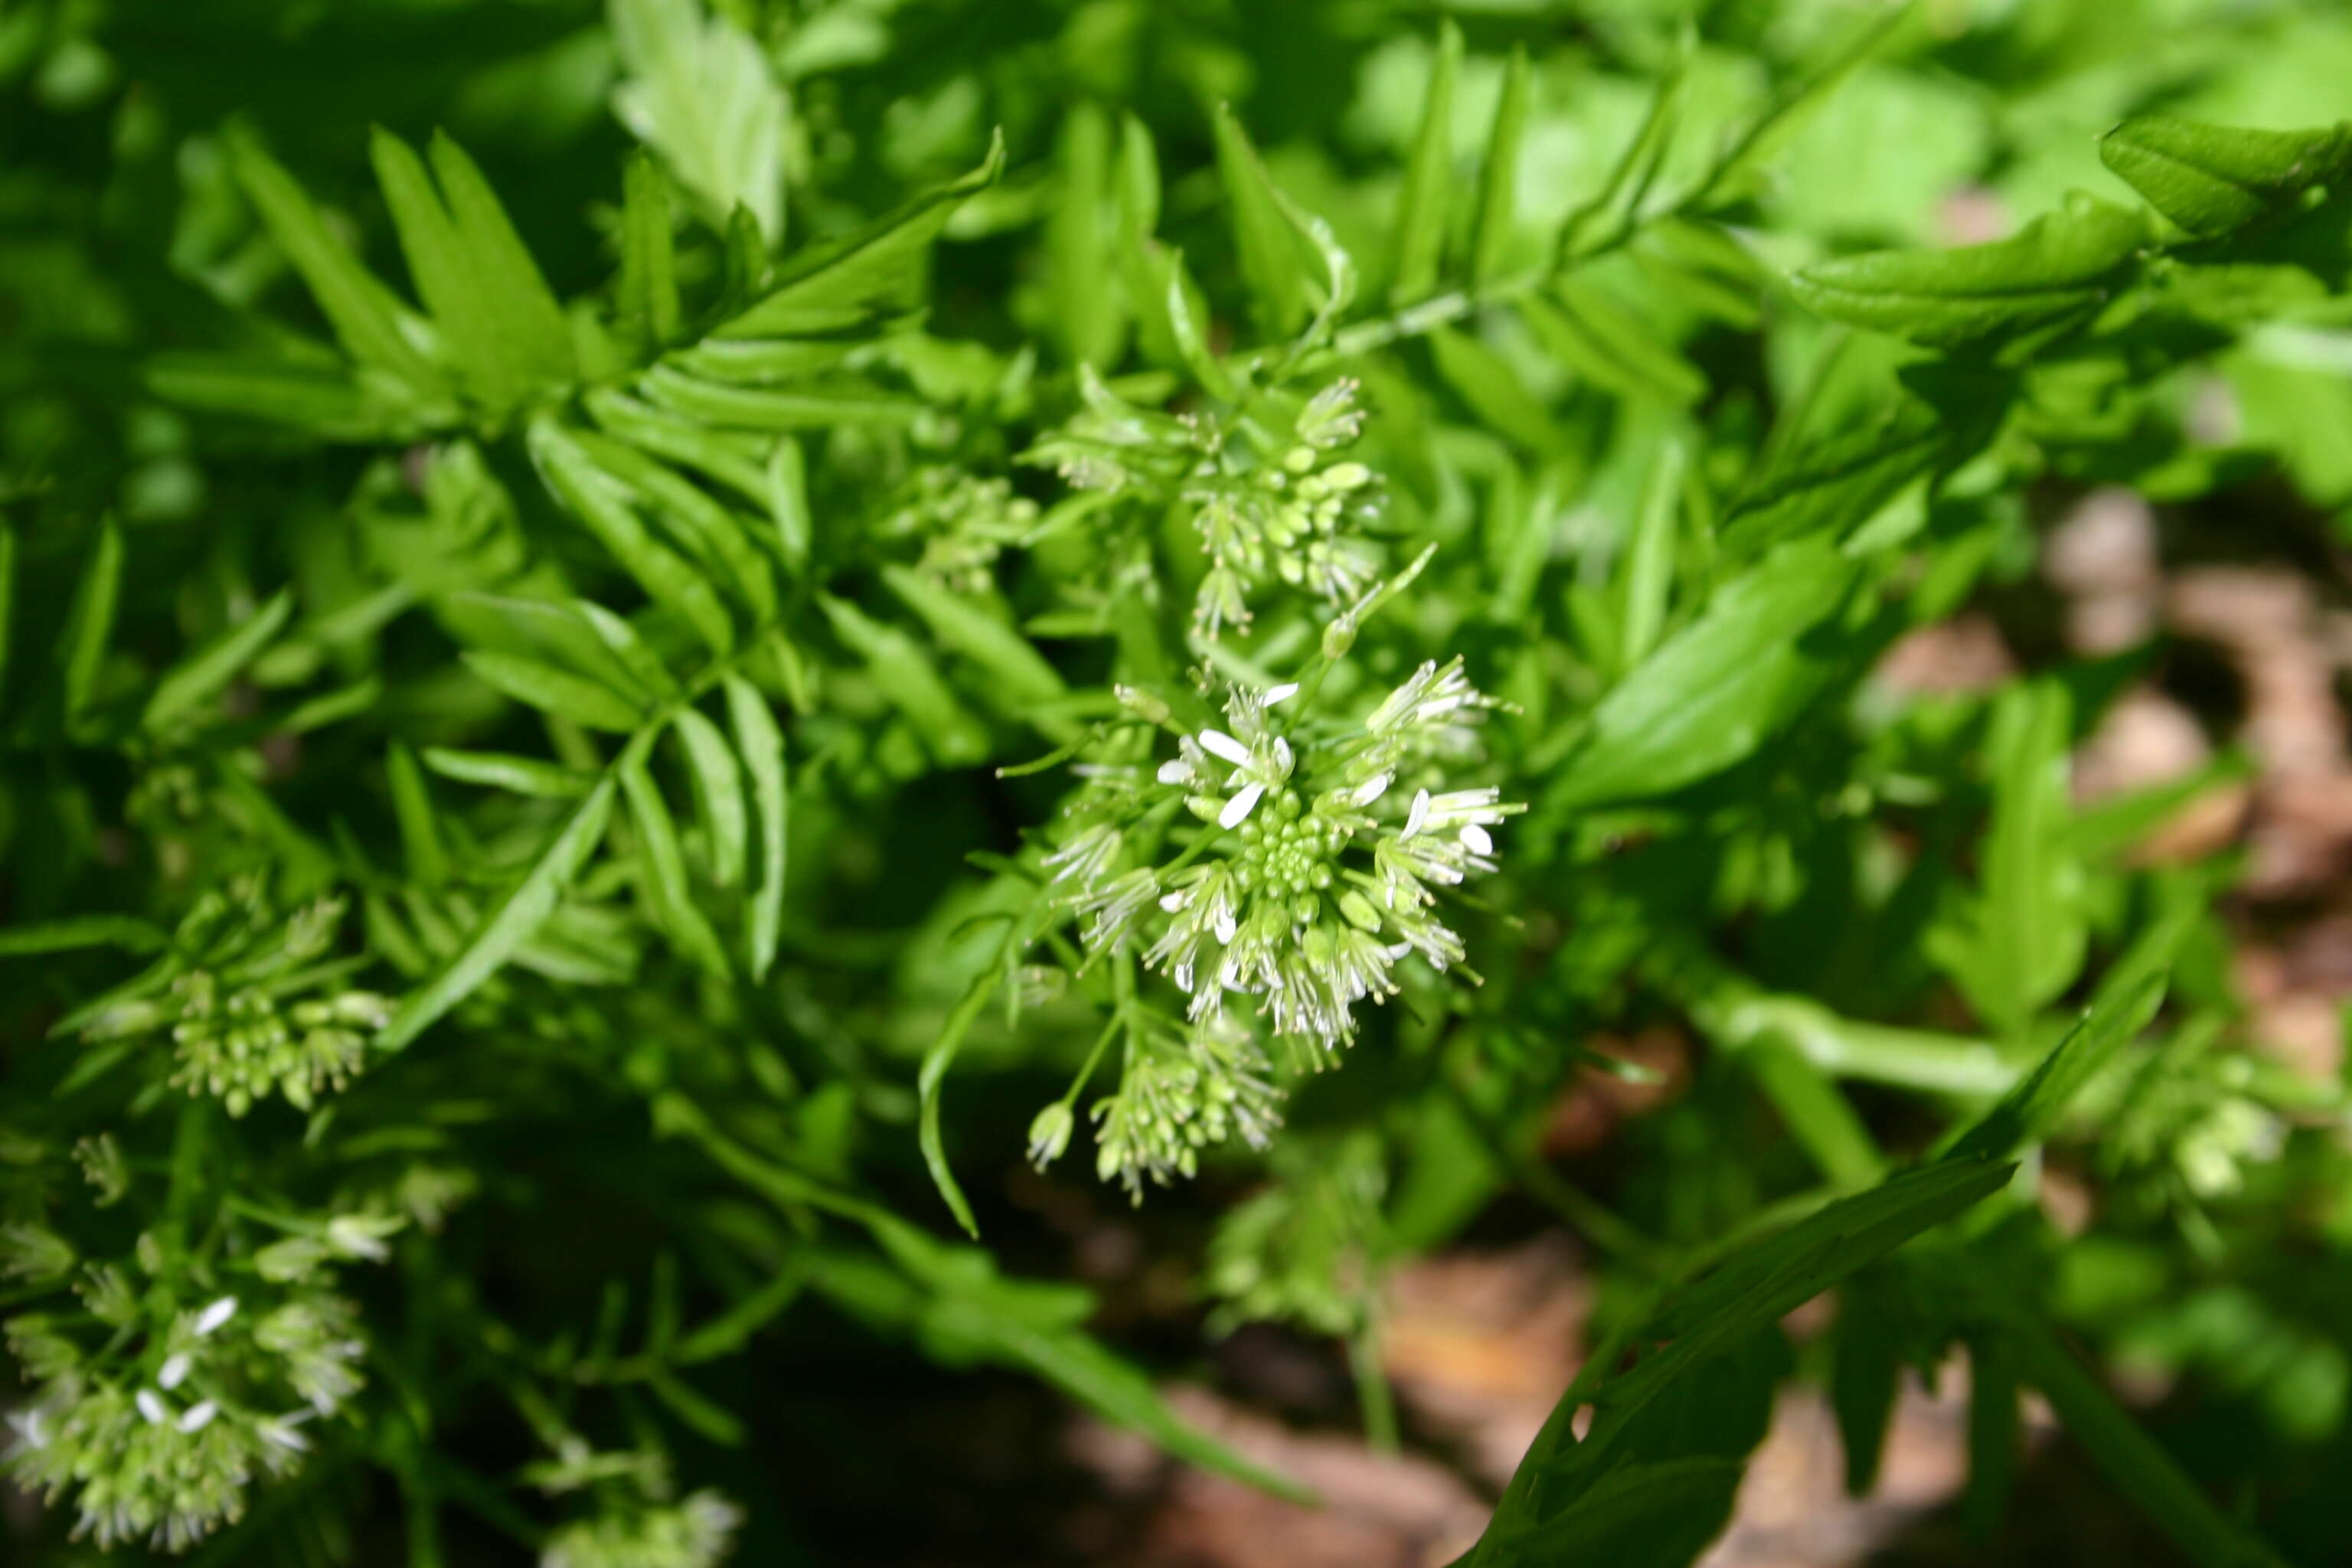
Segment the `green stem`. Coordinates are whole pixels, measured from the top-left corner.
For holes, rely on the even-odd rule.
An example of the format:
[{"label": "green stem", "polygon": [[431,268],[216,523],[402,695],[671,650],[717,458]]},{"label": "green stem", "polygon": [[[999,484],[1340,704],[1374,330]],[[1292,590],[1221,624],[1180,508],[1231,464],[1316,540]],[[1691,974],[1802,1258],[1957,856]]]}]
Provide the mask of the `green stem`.
[{"label": "green stem", "polygon": [[2284,1562],[2263,1542],[2246,1532],[2216,1508],[2195,1481],[2108,1393],[2037,1315],[2018,1310],[2006,1318],[2021,1377],[2042,1392],[2070,1433],[2120,1491],[2163,1530],[2188,1558],[2205,1568],[2285,1568]]},{"label": "green stem", "polygon": [[1377,1318],[1369,1312],[1362,1325],[1349,1338],[1348,1350],[1368,1444],[1377,1454],[1397,1453],[1400,1444],[1398,1416],[1393,1394],[1381,1365]]}]

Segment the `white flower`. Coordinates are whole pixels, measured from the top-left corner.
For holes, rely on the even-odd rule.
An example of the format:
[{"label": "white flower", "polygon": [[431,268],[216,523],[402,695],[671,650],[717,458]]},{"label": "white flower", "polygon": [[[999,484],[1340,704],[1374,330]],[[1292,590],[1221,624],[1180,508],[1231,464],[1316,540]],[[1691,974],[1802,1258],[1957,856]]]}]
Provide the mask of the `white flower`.
[{"label": "white flower", "polygon": [[157,1386],[167,1392],[176,1389],[187,1375],[192,1366],[192,1359],[186,1352],[173,1353],[165,1361],[157,1376]]},{"label": "white flower", "polygon": [[219,1412],[216,1404],[210,1400],[205,1400],[192,1407],[178,1419],[177,1429],[182,1435],[193,1435],[201,1431],[215,1418]]},{"label": "white flower", "polygon": [[239,1309],[236,1297],[225,1296],[208,1304],[197,1316],[194,1324],[194,1333],[199,1337],[208,1336],[230,1321]]},{"label": "white flower", "polygon": [[134,1403],[141,1415],[152,1426],[164,1425],[170,1418],[169,1409],[158,1394],[151,1389],[141,1389],[134,1397]]}]

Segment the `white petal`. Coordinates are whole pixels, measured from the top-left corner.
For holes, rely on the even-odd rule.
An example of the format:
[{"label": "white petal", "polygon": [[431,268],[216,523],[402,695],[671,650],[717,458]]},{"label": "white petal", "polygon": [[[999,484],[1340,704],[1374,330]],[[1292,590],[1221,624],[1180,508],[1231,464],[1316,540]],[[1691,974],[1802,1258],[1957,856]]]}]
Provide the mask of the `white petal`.
[{"label": "white petal", "polygon": [[1200,744],[1207,751],[1238,766],[1248,763],[1252,759],[1252,752],[1244,743],[1223,731],[1212,729],[1202,731],[1198,737]]},{"label": "white petal", "polygon": [[259,1423],[257,1429],[265,1440],[290,1451],[299,1453],[307,1451],[309,1445],[293,1428],[289,1420]]},{"label": "white petal", "polygon": [[168,1410],[163,1401],[152,1390],[142,1389],[135,1395],[134,1402],[141,1415],[152,1425],[163,1425],[168,1418]]},{"label": "white petal", "polygon": [[193,1434],[200,1431],[218,1415],[218,1408],[214,1401],[205,1400],[194,1406],[181,1416],[176,1428],[183,1434]]},{"label": "white petal", "polygon": [[1281,775],[1286,778],[1293,772],[1295,765],[1294,752],[1286,738],[1276,736],[1272,744]]},{"label": "white petal", "polygon": [[1410,810],[1407,821],[1401,837],[1409,837],[1415,836],[1425,823],[1429,814],[1431,797],[1426,788],[1417,792]]},{"label": "white petal", "polygon": [[192,1366],[191,1357],[184,1352],[169,1356],[157,1375],[157,1385],[166,1391],[173,1390],[184,1380]]},{"label": "white petal", "polygon": [[1383,771],[1358,786],[1352,795],[1353,803],[1358,805],[1368,805],[1375,802],[1384,795],[1393,781],[1393,772]]},{"label": "white petal", "polygon": [[203,1310],[194,1322],[194,1331],[199,1337],[208,1335],[225,1324],[234,1317],[239,1306],[236,1298],[226,1296],[212,1302]]},{"label": "white petal", "polygon": [[1180,785],[1191,783],[1193,778],[1193,772],[1190,763],[1181,757],[1168,760],[1160,764],[1157,773],[1158,781],[1163,784]]},{"label": "white petal", "polygon": [[1237,931],[1237,923],[1231,910],[1222,908],[1213,912],[1212,922],[1213,929],[1220,943],[1230,944]]},{"label": "white petal", "polygon": [[1262,699],[1264,705],[1269,707],[1276,705],[1295,695],[1300,689],[1297,682],[1286,682],[1269,689]]},{"label": "white petal", "polygon": [[1256,783],[1247,784],[1226,804],[1218,819],[1219,826],[1229,829],[1238,826],[1246,819],[1265,792],[1265,785]]},{"label": "white petal", "polygon": [[1465,825],[1461,828],[1459,836],[1461,843],[1475,853],[1484,856],[1492,854],[1494,847],[1491,837],[1482,826],[1475,823]]},{"label": "white petal", "polygon": [[1181,910],[1189,900],[1189,893],[1183,890],[1178,890],[1163,895],[1159,901],[1160,906],[1164,911],[1174,913]]}]

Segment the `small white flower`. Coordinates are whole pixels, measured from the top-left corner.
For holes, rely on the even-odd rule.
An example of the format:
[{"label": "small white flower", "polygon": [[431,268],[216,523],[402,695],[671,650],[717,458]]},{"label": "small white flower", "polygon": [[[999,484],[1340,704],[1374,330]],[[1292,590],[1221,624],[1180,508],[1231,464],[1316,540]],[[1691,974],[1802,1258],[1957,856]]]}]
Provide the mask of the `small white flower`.
[{"label": "small white flower", "polygon": [[164,1363],[157,1376],[157,1385],[164,1391],[173,1391],[186,1377],[192,1367],[192,1358],[186,1352],[173,1353]]},{"label": "small white flower", "polygon": [[224,1296],[206,1306],[198,1315],[194,1325],[194,1332],[199,1337],[208,1336],[230,1321],[239,1309],[236,1297]]},{"label": "small white flower", "polygon": [[1230,829],[1237,826],[1245,820],[1265,793],[1265,787],[1262,783],[1252,782],[1244,785],[1225,805],[1219,815],[1218,823],[1221,827]]},{"label": "small white flower", "polygon": [[1248,765],[1253,761],[1253,753],[1245,744],[1222,731],[1212,729],[1201,731],[1198,737],[1200,744],[1210,752],[1239,767]]},{"label": "small white flower", "polygon": [[134,1397],[134,1403],[140,1413],[150,1425],[160,1426],[170,1420],[169,1409],[158,1394],[151,1389],[141,1389]]},{"label": "small white flower", "polygon": [[218,1406],[212,1400],[205,1400],[191,1408],[181,1416],[177,1424],[177,1430],[184,1435],[192,1435],[200,1431],[213,1421],[218,1414]]}]

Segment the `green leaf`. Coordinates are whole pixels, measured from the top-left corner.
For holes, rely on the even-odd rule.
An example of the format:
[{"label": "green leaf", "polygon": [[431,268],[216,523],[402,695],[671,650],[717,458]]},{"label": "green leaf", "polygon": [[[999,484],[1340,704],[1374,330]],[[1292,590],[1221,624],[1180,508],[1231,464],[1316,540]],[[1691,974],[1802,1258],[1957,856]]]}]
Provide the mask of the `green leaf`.
[{"label": "green leaf", "polygon": [[2165,216],[2191,234],[2207,237],[2226,234],[2290,209],[2304,193],[2318,185],[2335,185],[2352,166],[2352,124],[2295,133],[2232,129],[2162,117],[2145,117],[2124,121],[2100,139],[2101,161]]},{"label": "green leaf", "polygon": [[489,787],[530,798],[575,799],[588,795],[597,784],[599,773],[525,756],[427,747],[421,755],[425,765],[434,773],[457,781]]},{"label": "green leaf", "polygon": [[583,798],[531,867],[481,922],[459,952],[425,985],[408,994],[376,1039],[379,1049],[400,1049],[493,977],[547,921],[561,896],[602,838],[610,818],[615,786],[607,775]]},{"label": "green leaf", "polygon": [[814,523],[808,498],[805,458],[797,440],[786,436],[777,440],[765,471],[765,495],[786,567],[796,574],[805,571],[814,544]]},{"label": "green leaf", "polygon": [[624,758],[618,770],[643,868],[639,886],[656,924],[668,934],[681,953],[711,973],[723,976],[728,966],[723,948],[691,893],[682,848],[670,811],[641,755]]},{"label": "green leaf", "polygon": [[152,733],[163,731],[175,721],[219,694],[275,637],[292,614],[293,599],[291,589],[284,589],[238,624],[160,678],[150,697],[142,718],[142,727]]},{"label": "green leaf", "polygon": [[414,407],[388,403],[340,368],[264,361],[245,356],[167,353],[152,358],[142,367],[142,379],[156,395],[182,406],[299,428],[321,440],[373,442],[409,439],[423,434],[424,427]]},{"label": "green leaf", "polygon": [[1553,288],[1554,300],[1535,297],[1521,303],[1522,315],[1544,346],[1570,369],[1591,382],[1620,396],[1643,399],[1678,408],[1696,403],[1706,392],[1706,379],[1673,347],[1659,340],[1634,314],[1597,288],[1564,280]]},{"label": "green leaf", "polygon": [[446,397],[446,378],[402,328],[402,306],[388,288],[353,257],[292,176],[265,152],[251,133],[236,129],[226,137],[229,160],[240,184],[278,245],[304,282],[342,344],[358,362],[383,369],[426,397]]},{"label": "green leaf", "polygon": [[1092,101],[1079,101],[1065,113],[1056,151],[1056,179],[1059,195],[1047,215],[1045,247],[1052,277],[1050,327],[1070,361],[1108,370],[1122,353],[1128,323],[1128,303],[1118,287],[1117,222],[1112,202],[1113,132],[1108,113]]},{"label": "green leaf", "polygon": [[1742,761],[1810,703],[1862,647],[1860,636],[1844,626],[1863,569],[1826,544],[1805,543],[1784,548],[1716,591],[1698,617],[1671,638],[1601,700],[1582,738],[1559,765],[1547,804],[1561,809],[1665,793]]},{"label": "green leaf", "polygon": [[706,491],[634,447],[592,431],[566,432],[588,458],[635,494],[664,522],[671,538],[683,543],[708,570],[709,578],[733,587],[740,595],[744,610],[756,624],[773,620],[779,605],[773,564],[754,542],[752,523],[711,498]]},{"label": "green leaf", "polygon": [[822,595],[817,601],[843,644],[864,658],[877,687],[906,715],[927,751],[945,766],[969,766],[988,754],[988,734],[952,695],[925,647],[897,627],[879,622],[847,602]]},{"label": "green leaf", "polygon": [[642,725],[646,716],[628,699],[600,683],[546,663],[501,653],[468,648],[461,656],[469,669],[492,688],[530,706],[598,729],[623,733],[633,732]]},{"label": "green leaf", "polygon": [[1629,670],[1639,665],[1654,648],[1664,622],[1668,595],[1672,587],[1678,521],[1686,461],[1685,447],[1680,439],[1670,437],[1661,444],[1645,481],[1621,573],[1620,642],[1618,668]]},{"label": "green leaf", "polygon": [[731,674],[723,680],[736,750],[751,777],[759,837],[759,860],[753,870],[745,912],[747,967],[755,983],[763,980],[777,953],[785,883],[789,818],[788,776],[784,738],[762,694],[746,679]]},{"label": "green leaf", "polygon": [[473,161],[453,139],[436,132],[428,153],[459,244],[465,252],[472,287],[480,292],[504,354],[509,357],[526,386],[570,381],[577,373],[571,331],[562,310],[505,209]]},{"label": "green leaf", "polygon": [[423,162],[404,142],[380,128],[373,132],[370,151],[415,289],[475,397],[494,410],[509,409],[525,393],[526,369],[513,353],[487,294],[475,277],[475,259],[460,238]]},{"label": "green leaf", "polygon": [[796,387],[787,390],[727,386],[663,365],[649,372],[638,382],[639,389],[652,403],[698,422],[724,428],[782,432],[829,429],[843,425],[908,426],[923,417],[928,409],[920,400],[882,391],[860,380]]},{"label": "green leaf", "polygon": [[0,710],[4,710],[16,610],[17,575],[17,540],[16,531],[5,522],[0,522]]},{"label": "green leaf", "polygon": [[689,777],[697,797],[698,814],[709,836],[712,882],[719,888],[732,887],[744,876],[749,841],[749,820],[740,773],[727,740],[715,724],[693,707],[681,707],[672,721],[688,758]]},{"label": "green leaf", "polygon": [[1948,924],[1932,931],[1927,950],[1961,987],[1979,1014],[1998,1032],[2013,1039],[2023,1032],[2035,1012],[2063,992],[2079,973],[2088,942],[2087,881],[2084,868],[2068,845],[2070,700],[2063,686],[2043,680],[2011,688],[1995,705],[1986,746],[1993,774],[1994,809],[1982,856],[1982,883],[1978,896]]},{"label": "green leaf", "polygon": [[2147,1025],[2162,1003],[2168,984],[2164,973],[2141,974],[2123,989],[2099,998],[2027,1079],[2023,1079],[1976,1123],[1953,1142],[1946,1159],[1958,1161],[2003,1157],[2045,1138],[2080,1089]]},{"label": "green leaf", "polygon": [[386,762],[387,776],[405,863],[412,877],[425,887],[437,887],[448,879],[449,861],[428,787],[418,768],[416,757],[405,745],[396,741],[389,748]]},{"label": "green leaf", "polygon": [[77,726],[90,708],[111,636],[121,586],[124,553],[121,526],[110,519],[100,523],[60,632],[57,652],[64,718],[69,730]]},{"label": "green leaf", "polygon": [[934,189],[875,223],[839,238],[803,249],[787,263],[762,299],[719,329],[720,338],[793,337],[866,325],[901,306],[928,248],[965,199],[994,184],[1003,168],[1005,149],[999,133],[982,166],[957,180]]},{"label": "green leaf", "polygon": [[530,453],[550,488],[591,531],[653,599],[681,616],[718,655],[732,653],[736,630],[727,610],[709,583],[676,552],[653,538],[635,511],[627,487],[595,464],[583,447],[551,417],[533,420],[527,437]]},{"label": "green leaf", "polygon": [[[1463,1568],[1526,1568],[1565,1562],[1685,1563],[1721,1524],[1743,1454],[1769,1420],[1771,1385],[1787,1354],[1769,1331],[1784,1314],[1918,1234],[1964,1210],[2006,1184],[2014,1167],[1973,1161],[1934,1163],[1895,1175],[1869,1190],[1831,1203],[1777,1234],[1735,1251],[1709,1275],[1672,1290],[1631,1339],[1652,1347],[1630,1370],[1621,1370],[1623,1346],[1603,1347],[1560,1401],[1517,1471],[1479,1543],[1462,1561]],[[1591,1428],[1580,1442],[1570,1420],[1588,1403],[1594,1408]]]},{"label": "green leaf", "polygon": [[675,246],[667,183],[658,165],[649,154],[641,152],[632,155],[625,165],[622,267],[617,293],[621,321],[650,350],[657,351],[677,339],[681,324],[681,304],[676,275]]},{"label": "green leaf", "polygon": [[1426,296],[1435,286],[1448,230],[1449,205],[1453,182],[1452,126],[1454,97],[1464,48],[1461,28],[1449,17],[1442,23],[1429,81],[1423,101],[1422,119],[1400,194],[1391,240],[1389,300],[1395,305],[1410,304]]},{"label": "green leaf", "polygon": [[632,133],[660,153],[716,228],[740,207],[751,213],[770,246],[781,243],[784,230],[784,163],[790,128],[790,102],[760,44],[721,12],[706,16],[700,0],[611,0],[612,37],[626,76],[614,91],[614,110]]},{"label": "green leaf", "polygon": [[1991,1541],[2007,1513],[2015,1486],[2020,1436],[2017,1370],[2006,1336],[1995,1331],[1969,1338],[1969,1404],[1968,1422],[1969,1475],[1960,1513],[1970,1533],[1980,1542]]},{"label": "green leaf", "polygon": [[1516,219],[1517,170],[1528,116],[1528,59],[1524,47],[1514,47],[1507,63],[1491,135],[1482,166],[1467,266],[1468,280],[1474,289],[1490,281],[1497,272]]},{"label": "green leaf", "polygon": [[969,1203],[953,1174],[944,1149],[940,1116],[942,1083],[970,1030],[979,1017],[997,983],[1000,973],[993,964],[971,984],[946,1019],[938,1037],[925,1053],[919,1073],[919,1144],[934,1184],[964,1232],[977,1239],[980,1231]]},{"label": "green leaf", "polygon": [[2144,213],[2076,196],[2064,210],[2040,217],[2010,240],[1948,250],[1885,251],[1815,264],[1793,275],[1790,288],[1799,300],[1825,317],[1944,350],[1973,348],[2084,320],[2122,288],[2152,237]]},{"label": "green leaf", "polygon": [[1269,337],[1284,337],[1297,331],[1309,319],[1309,276],[1297,230],[1252,142],[1229,105],[1219,105],[1213,122],[1219,173],[1233,226],[1241,272],[1249,290],[1251,308],[1261,331]]},{"label": "green leaf", "polygon": [[[1968,438],[1943,412],[1916,398],[1905,398],[1876,425],[1772,454],[1762,471],[1749,479],[1733,500],[1723,534],[1723,549],[1737,557],[1753,557],[1780,543],[1816,534],[1836,539],[1848,536]],[[1999,417],[1998,405],[1987,416]]]},{"label": "green leaf", "polygon": [[[992,691],[1001,696],[1011,710],[1036,718],[1036,705],[1064,701],[1070,693],[1060,674],[1008,620],[992,614],[969,595],[952,593],[910,568],[889,563],[881,569],[885,583],[922,619],[940,645],[973,661],[990,679]],[[1051,733],[1057,726],[1040,721],[1039,727]]]},{"label": "green leaf", "polygon": [[23,957],[97,947],[115,948],[135,952],[157,952],[170,945],[170,934],[147,921],[120,915],[92,915],[0,927],[0,957]]}]

